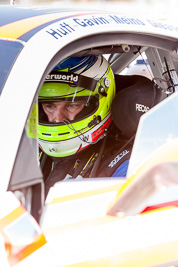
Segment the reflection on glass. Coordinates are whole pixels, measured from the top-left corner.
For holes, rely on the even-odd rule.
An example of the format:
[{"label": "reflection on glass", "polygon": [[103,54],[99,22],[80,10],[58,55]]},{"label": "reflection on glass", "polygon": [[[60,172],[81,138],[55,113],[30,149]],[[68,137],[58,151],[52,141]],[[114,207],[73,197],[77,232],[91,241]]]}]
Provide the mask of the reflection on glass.
[{"label": "reflection on glass", "polygon": [[178,93],[173,94],[146,113],[141,117],[136,136],[134,145],[133,150],[130,161],[127,176],[129,177],[136,172],[139,166],[141,166],[153,153],[156,150],[162,145],[170,141],[178,136],[178,122],[177,124],[178,116]]},{"label": "reflection on glass", "polygon": [[33,150],[35,155],[37,156],[37,161],[38,159],[38,104],[36,103],[35,102],[32,108],[31,112],[26,125],[26,132],[28,137]]}]

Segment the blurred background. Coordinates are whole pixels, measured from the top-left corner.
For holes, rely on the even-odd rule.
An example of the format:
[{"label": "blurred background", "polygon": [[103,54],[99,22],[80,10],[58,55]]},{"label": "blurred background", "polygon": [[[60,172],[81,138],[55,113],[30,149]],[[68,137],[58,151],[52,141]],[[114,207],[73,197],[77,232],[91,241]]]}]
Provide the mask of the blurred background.
[{"label": "blurred background", "polygon": [[177,20],[178,0],[0,0],[0,4],[8,4],[13,3],[16,5],[39,5],[57,7],[64,8],[68,7],[72,8],[89,9],[103,10],[112,11],[116,11],[122,13],[127,13],[127,14],[131,13],[145,15],[143,14],[148,14],[154,17],[162,19],[167,18],[173,18]]}]

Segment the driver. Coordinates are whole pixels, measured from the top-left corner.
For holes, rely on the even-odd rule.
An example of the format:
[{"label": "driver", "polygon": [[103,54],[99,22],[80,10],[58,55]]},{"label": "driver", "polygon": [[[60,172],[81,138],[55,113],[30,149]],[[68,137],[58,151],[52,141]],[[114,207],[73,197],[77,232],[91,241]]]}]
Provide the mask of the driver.
[{"label": "driver", "polygon": [[[69,179],[91,177],[125,177],[133,143],[134,135],[127,135],[127,131],[123,134],[121,129],[119,129],[120,121],[125,125],[128,125],[126,120],[130,115],[127,109],[126,118],[122,116],[122,110],[118,112],[118,104],[117,99],[122,101],[119,106],[124,106],[124,89],[121,90],[121,98],[118,94],[116,99],[115,78],[110,66],[104,57],[92,55],[93,56],[75,57],[71,57],[64,60],[58,64],[46,78],[44,83],[39,93],[39,144],[41,151],[40,156],[40,160],[44,176],[46,193],[46,196],[50,187],[60,180]],[[112,109],[116,124],[112,122],[111,115],[111,108],[113,101],[115,105]],[[128,92],[132,92],[132,96],[135,95],[131,87]],[[134,127],[128,127],[130,132]],[[124,84],[125,80],[120,83],[117,84]],[[116,80],[120,80],[119,75]],[[134,120],[133,115],[130,117]],[[138,95],[141,95],[139,90]]]},{"label": "driver", "polygon": [[101,56],[88,56],[86,57],[78,57],[68,58],[55,67],[51,73],[47,76],[43,85],[39,93],[39,143],[42,150],[48,155],[57,161],[64,157],[68,157],[79,154],[87,148],[96,143],[104,137],[111,122],[111,105],[115,95],[115,83],[112,71],[107,61]]}]

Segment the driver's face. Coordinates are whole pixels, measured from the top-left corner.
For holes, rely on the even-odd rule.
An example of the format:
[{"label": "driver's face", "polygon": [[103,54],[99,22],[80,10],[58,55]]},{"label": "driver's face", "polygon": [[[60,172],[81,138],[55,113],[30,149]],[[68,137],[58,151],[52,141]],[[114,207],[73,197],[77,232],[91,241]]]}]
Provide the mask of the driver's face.
[{"label": "driver's face", "polygon": [[43,109],[47,116],[49,122],[56,123],[66,120],[70,120],[70,121],[74,120],[75,116],[83,109],[84,105],[84,104],[79,103],[65,102],[45,102],[47,103],[42,103],[42,105]]}]

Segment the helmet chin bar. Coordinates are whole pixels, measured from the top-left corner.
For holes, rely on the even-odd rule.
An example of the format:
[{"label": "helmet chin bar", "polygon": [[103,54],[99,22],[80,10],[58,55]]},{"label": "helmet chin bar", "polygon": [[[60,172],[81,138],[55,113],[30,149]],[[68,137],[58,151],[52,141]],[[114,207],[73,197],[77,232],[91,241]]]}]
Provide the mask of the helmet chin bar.
[{"label": "helmet chin bar", "polygon": [[[104,131],[99,137],[99,138],[94,141],[90,142],[89,140],[88,142],[88,137],[81,133],[81,129],[80,131],[76,130],[75,129],[71,122],[68,121],[68,125],[66,124],[69,128],[70,129],[74,130],[77,134],[81,141],[88,144],[95,144],[100,140],[107,135],[107,129],[108,128],[104,127]],[[99,116],[96,117],[97,116],[93,116],[95,117],[88,125],[88,127],[90,127],[95,126],[101,122],[101,117]],[[69,124],[68,126],[69,123],[72,126],[72,128],[69,127]],[[91,126],[89,126],[90,123]]]},{"label": "helmet chin bar", "polygon": [[[50,156],[55,157],[64,157],[73,155],[80,152],[88,146],[94,144],[95,144],[100,140],[107,135],[107,129],[112,121],[111,117],[111,116],[110,112],[99,124],[97,119],[99,118],[97,115],[96,124],[90,128],[89,129],[88,124],[84,129],[76,130],[72,123],[66,121],[62,123],[65,123],[66,127],[71,129],[70,131],[74,132],[76,136],[69,139],[57,141],[51,141],[40,139],[39,138],[39,143],[45,153],[46,153]],[[95,119],[94,117],[93,120]]]},{"label": "helmet chin bar", "polygon": [[[82,130],[88,128],[88,127],[91,128],[93,126],[95,126],[101,122],[101,116],[95,116],[94,114],[93,119],[92,121],[88,123],[88,126],[80,130],[76,130],[71,122],[67,120],[61,122],[65,123],[65,125],[67,125],[69,129],[74,131],[82,141],[88,143],[88,144],[92,144],[96,143],[96,141],[94,142],[89,142],[87,137],[81,133]],[[104,137],[103,135],[102,139]],[[52,152],[51,150],[50,152]],[[105,134],[106,136],[106,133]],[[98,140],[97,141],[98,143]]]}]

